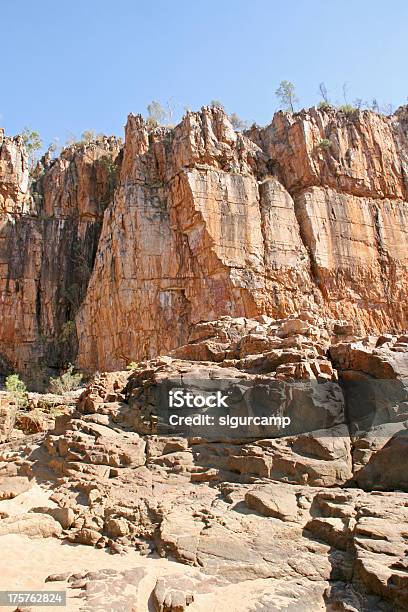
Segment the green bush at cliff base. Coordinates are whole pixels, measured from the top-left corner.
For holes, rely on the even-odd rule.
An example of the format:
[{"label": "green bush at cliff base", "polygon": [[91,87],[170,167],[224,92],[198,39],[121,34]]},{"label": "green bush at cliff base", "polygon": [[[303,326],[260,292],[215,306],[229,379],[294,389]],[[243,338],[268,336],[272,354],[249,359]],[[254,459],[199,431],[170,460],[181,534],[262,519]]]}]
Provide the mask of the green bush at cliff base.
[{"label": "green bush at cliff base", "polygon": [[51,393],[60,394],[75,390],[80,386],[82,379],[82,374],[78,373],[74,373],[74,366],[70,363],[65,373],[58,377],[54,378],[50,378],[49,383],[49,389]]},{"label": "green bush at cliff base", "polygon": [[131,361],[126,367],[126,369],[131,371],[137,369],[139,364],[137,363],[139,362]]},{"label": "green bush at cliff base", "polygon": [[23,408],[27,406],[28,403],[27,390],[26,386],[22,380],[20,379],[18,374],[12,374],[7,377],[5,381],[5,385],[6,389],[9,394],[16,402],[19,408]]}]

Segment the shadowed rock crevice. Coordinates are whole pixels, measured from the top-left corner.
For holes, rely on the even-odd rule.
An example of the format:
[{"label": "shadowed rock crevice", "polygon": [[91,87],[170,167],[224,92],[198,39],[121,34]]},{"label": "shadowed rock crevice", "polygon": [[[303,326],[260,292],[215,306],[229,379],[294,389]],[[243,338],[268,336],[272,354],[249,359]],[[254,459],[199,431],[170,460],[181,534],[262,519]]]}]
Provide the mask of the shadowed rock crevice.
[{"label": "shadowed rock crevice", "polygon": [[[116,139],[106,139],[87,145],[76,145],[64,150],[60,157],[54,160],[45,155],[35,169],[30,188],[16,195],[18,181],[25,185],[28,178],[28,167],[17,157],[23,147],[17,140],[5,139],[0,151],[12,150],[18,167],[11,168],[11,176],[17,184],[15,191],[9,187],[2,201],[0,227],[0,251],[2,286],[0,309],[2,313],[2,327],[0,331],[0,351],[15,369],[20,370],[30,384],[41,385],[49,375],[75,360],[78,347],[75,320],[78,309],[85,296],[97,251],[103,213],[108,200],[113,194],[116,163],[119,153],[119,146]],[[9,175],[2,174],[0,183]]]}]

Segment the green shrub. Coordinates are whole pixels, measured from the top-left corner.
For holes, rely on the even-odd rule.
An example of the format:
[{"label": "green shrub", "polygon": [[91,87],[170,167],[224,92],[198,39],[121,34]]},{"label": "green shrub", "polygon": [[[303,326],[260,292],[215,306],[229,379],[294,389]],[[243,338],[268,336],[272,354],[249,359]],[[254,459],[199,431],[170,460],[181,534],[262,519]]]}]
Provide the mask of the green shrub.
[{"label": "green shrub", "polygon": [[132,361],[126,366],[127,371],[128,370],[134,370],[138,368],[138,362]]},{"label": "green shrub", "polygon": [[86,144],[88,144],[97,139],[96,131],[92,130],[86,130],[81,134],[81,138],[80,142]]},{"label": "green shrub", "polygon": [[318,146],[322,148],[330,148],[331,144],[331,141],[329,139],[325,138],[321,140],[320,141]]},{"label": "green shrub", "polygon": [[75,335],[76,331],[76,327],[74,321],[70,320],[64,323],[61,330],[60,339],[61,342],[69,342]]},{"label": "green shrub", "polygon": [[[107,185],[106,200],[102,203],[107,205],[113,197],[117,181],[118,166],[112,158],[111,156],[105,156],[100,159],[100,162],[104,168],[106,172],[107,178]],[[149,127],[158,127],[152,125]]]},{"label": "green shrub", "polygon": [[346,114],[350,114],[354,113],[357,109],[356,107],[350,104],[345,104],[341,106],[340,105],[339,110],[342,112]]},{"label": "green shrub", "polygon": [[40,135],[38,131],[34,131],[27,127],[24,127],[21,133],[21,136],[24,143],[25,148],[27,152],[29,161],[30,171],[33,170],[35,164],[37,160],[37,156],[43,145]]},{"label": "green shrub", "polygon": [[63,149],[69,147],[73,147],[77,148],[83,145],[100,142],[104,140],[105,136],[103,133],[96,133],[95,130],[90,129],[83,131],[79,139],[78,139],[76,135],[71,133],[65,142]]},{"label": "green shrub", "polygon": [[241,131],[245,130],[249,127],[247,121],[241,119],[236,113],[232,113],[229,117],[231,123],[235,131]]},{"label": "green shrub", "polygon": [[19,408],[25,408],[28,403],[27,390],[26,386],[22,380],[20,379],[18,374],[10,374],[6,379],[5,383],[6,389],[9,394],[16,402]]},{"label": "green shrub", "polygon": [[322,110],[329,110],[333,108],[333,107],[330,103],[325,101],[320,101],[318,105],[318,108]]},{"label": "green shrub", "polygon": [[56,417],[61,416],[64,414],[64,410],[59,406],[54,406],[50,408],[49,413],[51,416],[55,418]]},{"label": "green shrub", "polygon": [[78,373],[74,373],[74,366],[71,364],[69,364],[67,371],[60,376],[55,378],[50,378],[49,383],[49,389],[51,393],[60,394],[75,390],[80,386],[82,379],[82,374]]},{"label": "green shrub", "polygon": [[284,110],[294,113],[295,106],[299,101],[296,95],[295,88],[294,84],[286,80],[281,80],[279,87],[275,92],[276,97],[278,98]]},{"label": "green shrub", "polygon": [[161,126],[174,127],[174,122],[175,106],[174,102],[171,97],[166,104],[164,108],[160,102],[153,100],[147,107],[147,113],[148,115],[146,121],[148,127],[152,129]]},{"label": "green shrub", "polygon": [[217,100],[218,99],[214,99],[210,101],[210,106],[214,108],[219,108],[223,110],[225,110],[225,108],[221,101]]}]

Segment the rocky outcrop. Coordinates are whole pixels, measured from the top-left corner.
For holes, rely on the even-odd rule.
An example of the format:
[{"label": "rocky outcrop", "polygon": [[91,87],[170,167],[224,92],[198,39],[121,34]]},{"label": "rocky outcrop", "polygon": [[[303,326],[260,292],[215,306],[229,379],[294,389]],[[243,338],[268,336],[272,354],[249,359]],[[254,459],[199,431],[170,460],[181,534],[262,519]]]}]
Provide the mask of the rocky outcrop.
[{"label": "rocky outcrop", "polygon": [[[369,112],[343,113],[328,109],[276,114],[270,126],[236,134],[221,109],[204,107],[200,113],[188,113],[176,128],[150,128],[141,117],[129,116],[124,148],[113,138],[70,147],[53,161],[46,155],[30,175],[21,138],[0,138],[0,370],[18,369],[38,379],[74,359],[83,370],[114,369],[137,360],[125,371],[97,373],[81,396],[28,394],[27,406],[19,406],[4,392],[0,399],[0,543],[14,580],[21,559],[31,561],[29,588],[44,588],[44,582],[62,582],[74,610],[80,597],[84,608],[167,611],[308,609],[404,611],[408,609],[407,565],[406,561],[408,377],[407,294],[407,108],[388,118]],[[238,425],[215,429],[210,421],[181,427],[168,421],[168,391],[177,389],[223,393],[230,403],[198,414],[237,418]],[[276,415],[272,424],[241,425],[239,417]]]},{"label": "rocky outcrop", "polygon": [[29,199],[29,187],[28,158],[21,137],[10,138],[4,136],[4,130],[0,128],[0,211],[2,218],[5,213],[20,214],[29,210],[29,206],[27,206]]},{"label": "rocky outcrop", "polygon": [[103,213],[113,193],[119,146],[115,139],[107,139],[87,145],[77,145],[67,149],[55,160],[44,157],[31,179],[22,142],[18,139],[4,139],[1,149],[0,182],[1,187],[0,214],[0,309],[1,313],[0,342],[1,362],[5,371],[16,369],[38,383],[51,372],[74,360],[77,350],[75,317],[86,291],[97,249]]},{"label": "rocky outcrop", "polygon": [[17,411],[18,409],[17,402],[5,394],[1,394],[0,399],[0,442],[5,442],[8,438],[12,431],[15,423]]},{"label": "rocky outcrop", "polygon": [[78,364],[95,369],[112,369],[132,360],[150,357],[184,343],[192,324],[225,316],[254,316],[265,313],[278,318],[306,308],[310,311],[353,321],[357,331],[403,330],[407,325],[406,295],[407,262],[405,245],[408,225],[406,198],[407,140],[402,111],[391,119],[368,112],[350,114],[312,109],[293,116],[279,112],[269,127],[252,129],[245,135],[234,133],[222,110],[205,108],[199,113],[189,113],[177,128],[149,130],[141,118],[129,116],[120,180],[114,201],[105,214],[98,256],[85,300],[78,317],[79,349]]},{"label": "rocky outcrop", "polygon": [[[228,317],[194,326],[185,344],[166,355],[140,363],[134,370],[98,374],[81,395],[75,409],[56,417],[55,430],[13,439],[0,449],[0,545],[16,534],[25,534],[24,545],[41,537],[43,548],[57,539],[75,543],[76,561],[67,569],[62,549],[53,554],[52,574],[43,569],[42,581],[64,583],[69,598],[79,591],[84,602],[105,608],[114,599],[123,610],[210,610],[235,609],[240,612],[281,609],[333,609],[401,611],[408,610],[408,591],[406,581],[406,529],[408,499],[404,442],[408,343],[406,335],[352,338],[348,323],[304,313],[279,320],[262,315],[253,319]],[[176,430],[164,432],[160,427],[160,390],[171,381],[188,389],[198,384],[220,389],[225,381],[235,388],[256,390],[253,412],[260,403],[266,413],[278,405],[282,415],[290,415],[298,428],[295,432],[239,429],[238,435],[213,436],[206,425],[190,434]],[[367,430],[353,429],[353,405],[361,406],[361,385],[369,401],[371,388],[377,401],[372,420],[366,424],[364,406],[357,422]],[[243,414],[235,393],[229,414]],[[123,559],[123,571],[105,554],[105,550]],[[395,446],[389,444],[388,428],[402,437]],[[77,567],[81,557],[92,560],[92,570]],[[171,564],[156,566],[157,556],[173,560]],[[393,384],[381,394],[375,384]],[[319,428],[319,415],[324,414],[325,428]],[[287,396],[279,393],[280,384],[288,390]],[[20,476],[9,478],[13,468]],[[265,388],[271,391],[266,402]]]},{"label": "rocky outcrop", "polygon": [[313,109],[292,115],[279,112],[267,128],[254,127],[244,134],[235,132],[222,109],[205,107],[198,113],[189,112],[175,128],[152,128],[139,116],[129,115],[123,152],[112,138],[65,150],[57,160],[44,159],[45,168],[36,170],[36,181],[28,188],[27,162],[20,139],[2,139],[0,189],[2,206],[1,257],[2,289],[0,307],[4,323],[0,335],[0,351],[4,364],[22,370],[34,361],[42,366],[57,367],[76,357],[78,366],[90,371],[117,369],[134,360],[150,358],[186,343],[192,325],[227,315],[252,317],[265,314],[278,319],[304,310],[327,317],[352,320],[356,333],[403,332],[408,325],[406,303],[407,271],[407,112],[405,107],[389,118],[367,111],[350,113]]},{"label": "rocky outcrop", "polygon": [[324,110],[313,108],[292,115],[287,113],[278,112],[269,126],[261,129],[252,129],[250,135],[274,162],[277,175],[286,188],[294,194],[313,187],[325,187],[344,193],[366,198],[406,200],[408,194],[407,171],[408,153],[407,132],[407,107],[402,107],[392,117],[385,117],[369,111],[342,112],[331,108]]}]

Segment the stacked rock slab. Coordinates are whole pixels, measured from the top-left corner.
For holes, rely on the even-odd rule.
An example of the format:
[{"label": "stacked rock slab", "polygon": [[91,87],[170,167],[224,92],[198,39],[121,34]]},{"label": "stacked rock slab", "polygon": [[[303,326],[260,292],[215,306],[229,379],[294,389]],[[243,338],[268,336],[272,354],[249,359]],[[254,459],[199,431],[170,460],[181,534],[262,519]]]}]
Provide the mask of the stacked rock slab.
[{"label": "stacked rock slab", "polygon": [[[287,609],[401,612],[408,609],[406,546],[406,525],[408,514],[407,456],[403,441],[390,442],[375,425],[371,439],[351,433],[346,422],[295,436],[245,438],[209,439],[204,428],[201,437],[159,434],[153,427],[156,408],[154,390],[169,378],[266,382],[312,385],[323,388],[328,384],[338,388],[320,406],[317,395],[310,416],[323,408],[334,417],[346,415],[350,406],[347,393],[342,397],[345,382],[390,381],[403,393],[407,373],[408,339],[406,335],[351,338],[348,324],[304,312],[278,321],[262,315],[252,319],[227,317],[194,326],[185,345],[167,354],[141,363],[132,371],[97,374],[85,390],[76,405],[57,418],[55,430],[12,439],[0,449],[0,497],[6,500],[24,493],[18,513],[13,515],[13,504],[0,502],[10,515],[0,519],[0,538],[24,533],[24,547],[30,538],[59,538],[77,545],[76,565],[70,569],[60,556],[65,547],[56,552],[50,576],[44,572],[43,580],[61,582],[69,597],[80,592],[83,603],[105,607],[111,598],[130,597],[130,601],[118,603],[120,609],[131,609],[140,574],[146,571],[145,600],[138,600],[138,609],[148,609],[147,599],[156,612],[202,609],[235,609],[241,611]],[[122,553],[127,572],[120,572],[110,555],[103,554],[103,566],[79,568],[83,545],[115,554]],[[388,424],[405,432],[404,397],[398,414],[391,394],[388,403],[378,403],[391,419]],[[47,503],[29,505],[30,487],[41,489]],[[159,574],[158,555],[172,560]],[[136,549],[147,557],[142,566],[141,558],[130,563]]]}]

